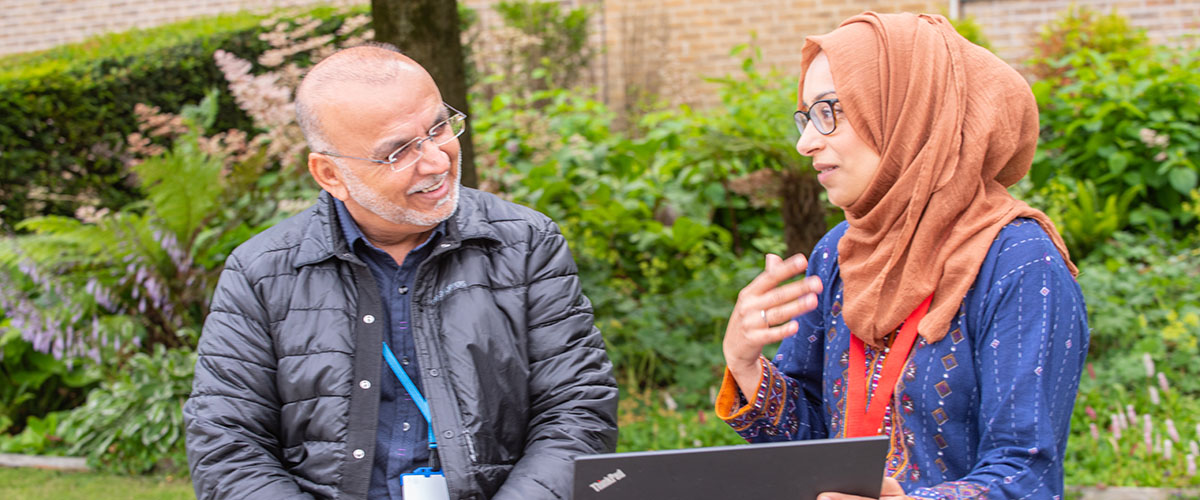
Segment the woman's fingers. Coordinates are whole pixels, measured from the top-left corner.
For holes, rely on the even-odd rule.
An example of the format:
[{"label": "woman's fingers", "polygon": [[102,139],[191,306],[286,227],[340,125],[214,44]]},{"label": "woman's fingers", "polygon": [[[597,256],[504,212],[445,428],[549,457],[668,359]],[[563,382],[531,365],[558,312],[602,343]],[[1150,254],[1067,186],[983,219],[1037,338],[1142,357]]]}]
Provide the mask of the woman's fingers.
[{"label": "woman's fingers", "polygon": [[788,280],[803,273],[807,267],[807,260],[802,254],[785,259],[769,253],[764,260],[764,271],[739,292],[737,302],[728,323],[723,341],[723,351],[727,366],[744,394],[753,390],[762,374],[758,360],[764,347],[795,334],[799,329],[799,324],[791,319],[817,307],[816,293],[822,290],[819,278],[813,277],[784,284]]},{"label": "woman's fingers", "polygon": [[[745,294],[740,297],[735,309],[741,317],[741,327],[746,328],[765,328],[793,318],[814,309],[817,304],[817,295],[822,291],[823,286],[819,278],[814,276],[773,288],[757,295]],[[764,312],[766,317],[764,322]]]},{"label": "woman's fingers", "polygon": [[[756,345],[763,346],[781,341],[789,336],[794,335],[798,330],[798,322],[794,321],[789,321],[781,325],[762,329],[758,329],[747,332],[747,340]],[[762,351],[760,346],[759,351]]]},{"label": "woman's fingers", "polygon": [[742,290],[742,294],[751,294],[755,295],[763,293],[791,278],[803,273],[807,268],[807,260],[803,255],[798,254],[783,260],[778,255],[768,254],[764,271],[755,278]]}]

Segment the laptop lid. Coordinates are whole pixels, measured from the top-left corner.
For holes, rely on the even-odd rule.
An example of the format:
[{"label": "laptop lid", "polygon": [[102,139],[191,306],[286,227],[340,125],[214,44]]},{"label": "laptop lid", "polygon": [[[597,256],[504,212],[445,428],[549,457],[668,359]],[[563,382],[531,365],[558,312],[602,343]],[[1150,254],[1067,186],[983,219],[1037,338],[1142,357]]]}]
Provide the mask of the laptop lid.
[{"label": "laptop lid", "polygon": [[874,498],[879,496],[888,444],[886,435],[861,438],[812,440],[789,442],[581,456],[575,458],[573,498],[579,500],[617,499],[630,500],[694,499],[765,498],[814,500],[820,492],[832,491]]}]

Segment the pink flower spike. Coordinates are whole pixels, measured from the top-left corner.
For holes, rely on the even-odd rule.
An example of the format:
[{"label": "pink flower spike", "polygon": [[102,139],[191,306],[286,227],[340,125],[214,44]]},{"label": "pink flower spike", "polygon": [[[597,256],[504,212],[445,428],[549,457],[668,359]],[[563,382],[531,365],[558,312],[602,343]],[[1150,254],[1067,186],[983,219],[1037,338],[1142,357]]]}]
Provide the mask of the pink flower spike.
[{"label": "pink flower spike", "polygon": [[1163,454],[1165,459],[1170,460],[1172,459],[1173,447],[1173,440],[1168,439],[1163,442]]},{"label": "pink flower spike", "polygon": [[1144,415],[1143,424],[1143,442],[1146,447],[1148,452],[1153,450],[1152,432],[1151,417],[1148,415]]},{"label": "pink flower spike", "polygon": [[1174,423],[1173,420],[1168,418],[1165,422],[1168,434],[1173,441],[1177,442],[1181,442],[1180,436]]},{"label": "pink flower spike", "polygon": [[1191,477],[1196,475],[1196,466],[1195,455],[1189,454],[1187,457],[1187,476]]},{"label": "pink flower spike", "polygon": [[1192,455],[1200,455],[1200,447],[1194,439],[1189,442],[1189,449]]},{"label": "pink flower spike", "polygon": [[1100,439],[1099,431],[1095,423],[1090,423],[1089,426],[1090,434],[1094,440],[1099,441]]},{"label": "pink flower spike", "polygon": [[1155,365],[1154,361],[1149,353],[1143,353],[1143,361],[1146,373],[1148,378],[1151,378],[1155,376]]},{"label": "pink flower spike", "polygon": [[1086,406],[1085,411],[1088,416],[1089,420],[1095,420],[1097,417],[1096,411],[1090,406]]},{"label": "pink flower spike", "polygon": [[1159,394],[1157,388],[1153,386],[1148,387],[1150,399],[1153,405],[1160,405],[1160,399]]},{"label": "pink flower spike", "polygon": [[1159,386],[1163,393],[1169,392],[1169,385],[1166,377],[1164,372],[1160,372],[1157,374],[1158,382]]}]

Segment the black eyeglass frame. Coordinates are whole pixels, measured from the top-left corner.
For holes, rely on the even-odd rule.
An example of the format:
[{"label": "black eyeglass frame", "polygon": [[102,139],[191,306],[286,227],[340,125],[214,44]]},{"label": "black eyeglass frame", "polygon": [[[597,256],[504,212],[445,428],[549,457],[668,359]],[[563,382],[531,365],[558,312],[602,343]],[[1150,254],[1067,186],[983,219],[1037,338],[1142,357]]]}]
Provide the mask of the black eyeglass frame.
[{"label": "black eyeglass frame", "polygon": [[[803,134],[806,127],[809,122],[813,122],[816,130],[823,135],[828,135],[833,133],[837,127],[837,112],[834,107],[840,100],[836,98],[816,100],[812,105],[810,105],[808,110],[798,110],[794,112],[793,119],[800,134]],[[827,131],[823,130],[820,124],[822,120],[812,120],[810,114],[812,110],[823,103],[829,106],[833,123],[832,127]]]},{"label": "black eyeglass frame", "polygon": [[[430,127],[425,136],[414,138],[398,148],[388,155],[387,160],[380,160],[358,157],[323,151],[316,151],[316,153],[334,157],[361,160],[383,165],[388,165],[393,172],[400,172],[416,164],[423,156],[422,143],[430,141],[439,146],[447,143],[452,139],[460,136],[466,129],[466,121],[469,116],[446,103],[442,102],[445,107],[452,112],[450,116]],[[443,142],[437,142],[435,130],[443,126],[451,126],[456,120],[464,125],[452,136],[448,138]],[[403,152],[410,147],[414,147],[418,154],[417,158],[406,165],[399,167],[395,166]]]}]

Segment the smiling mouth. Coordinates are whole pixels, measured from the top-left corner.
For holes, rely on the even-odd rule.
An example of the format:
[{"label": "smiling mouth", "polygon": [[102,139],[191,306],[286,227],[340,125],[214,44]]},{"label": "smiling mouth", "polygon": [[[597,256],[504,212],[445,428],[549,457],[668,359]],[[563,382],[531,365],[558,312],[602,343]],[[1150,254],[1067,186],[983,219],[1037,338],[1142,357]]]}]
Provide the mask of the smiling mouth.
[{"label": "smiling mouth", "polygon": [[414,192],[418,193],[427,193],[435,191],[443,186],[446,181],[446,176],[443,176],[440,181],[424,189],[419,189]]},{"label": "smiling mouth", "polygon": [[837,165],[825,164],[814,164],[814,168],[820,173],[825,173],[833,171],[839,168]]}]

